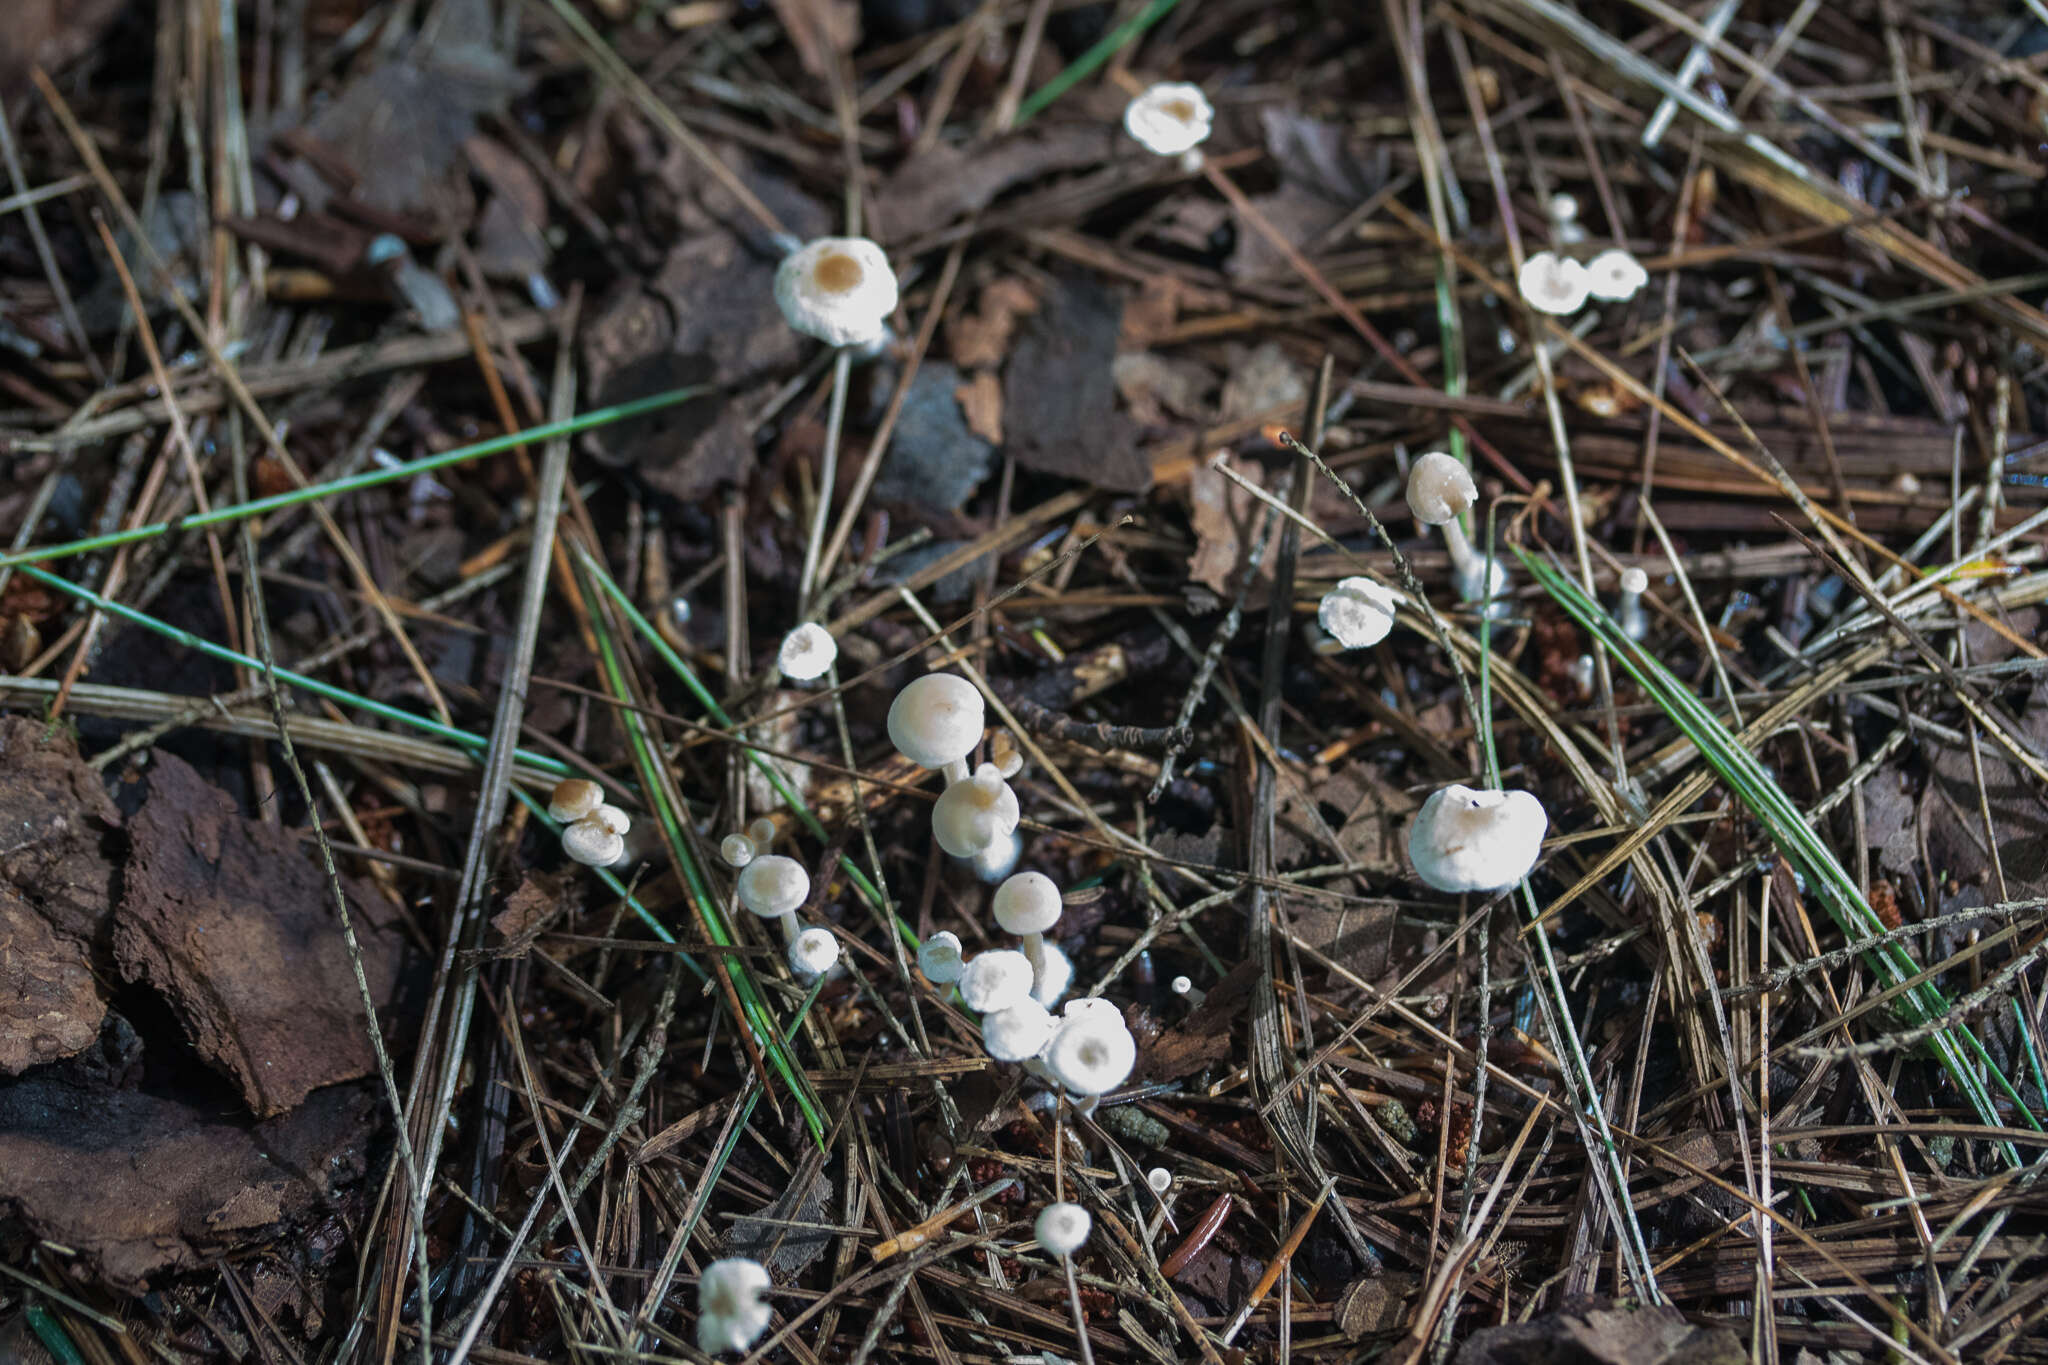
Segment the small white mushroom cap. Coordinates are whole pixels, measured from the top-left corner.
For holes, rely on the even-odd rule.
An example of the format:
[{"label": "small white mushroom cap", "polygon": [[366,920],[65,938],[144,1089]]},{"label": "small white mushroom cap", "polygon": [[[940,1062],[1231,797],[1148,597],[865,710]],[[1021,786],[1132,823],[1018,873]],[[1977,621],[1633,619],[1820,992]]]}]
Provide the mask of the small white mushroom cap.
[{"label": "small white mushroom cap", "polygon": [[961,939],[949,931],[939,931],[925,938],[918,949],[917,960],[919,970],[934,984],[945,985],[959,980],[964,970]]},{"label": "small white mushroom cap", "polygon": [[807,870],[796,860],[781,855],[768,855],[754,859],[742,869],[737,880],[738,897],[743,907],[762,918],[779,918],[800,908],[808,898],[811,884]]},{"label": "small white mushroom cap", "polygon": [[1048,1009],[1060,999],[1072,985],[1074,973],[1072,962],[1064,951],[1055,944],[1043,943],[1040,949],[1040,962],[1032,990],[1033,998]]},{"label": "small white mushroom cap", "polygon": [[1167,82],[1155,84],[1132,99],[1124,113],[1124,126],[1128,133],[1149,151],[1159,156],[1178,156],[1193,149],[1209,137],[1213,124],[1213,109],[1200,87],[1191,84]]},{"label": "small white mushroom cap", "polygon": [[1588,290],[1594,298],[1619,302],[1632,298],[1648,281],[1647,271],[1633,255],[1625,249],[1617,247],[1600,252],[1586,266]]},{"label": "small white mushroom cap", "polygon": [[1394,623],[1396,599],[1390,590],[1366,577],[1349,577],[1339,581],[1319,602],[1318,624],[1345,649],[1361,649],[1375,644],[1387,637]]},{"label": "small white mushroom cap", "polygon": [[1066,1002],[1061,1011],[1063,1019],[1079,1018],[1092,1014],[1105,1014],[1121,1019],[1121,1011],[1113,1002],[1098,996],[1082,996]]},{"label": "small white mushroom cap", "polygon": [[790,327],[834,346],[867,345],[881,338],[898,303],[898,284],[882,248],[866,238],[830,237],[813,240],[785,257],[775,274],[774,295]]},{"label": "small white mushroom cap", "polygon": [[983,1014],[999,1012],[1030,999],[1033,975],[1030,963],[1023,953],[1010,950],[993,950],[980,953],[967,963],[958,981],[962,997],[969,1008]]},{"label": "small white mushroom cap", "polygon": [[1092,1228],[1092,1218],[1086,1209],[1075,1203],[1058,1202],[1046,1206],[1037,1217],[1034,1227],[1034,1235],[1041,1248],[1054,1256],[1070,1256],[1086,1244]]},{"label": "small white mushroom cap", "polygon": [[1469,510],[1477,502],[1478,490],[1469,469],[1454,457],[1444,452],[1428,452],[1418,458],[1410,470],[1405,498],[1416,520],[1426,525],[1443,525],[1451,522]]},{"label": "small white mushroom cap", "polygon": [[706,1353],[745,1352],[767,1330],[773,1311],[761,1296],[771,1283],[767,1270],[758,1262],[743,1257],[716,1260],[704,1267],[699,1283],[697,1337],[698,1348]]},{"label": "small white mushroom cap", "polygon": [[802,931],[788,946],[787,959],[793,973],[807,983],[827,974],[837,964],[840,954],[837,938],[828,930],[817,926]]},{"label": "small white mushroom cap", "polygon": [[612,834],[622,836],[631,830],[631,819],[621,808],[607,804],[600,804],[586,816],[584,820],[596,823]]},{"label": "small white mushroom cap", "polygon": [[1623,570],[1619,577],[1619,587],[1623,593],[1639,596],[1648,590],[1649,578],[1647,572],[1640,567],[1632,566]]},{"label": "small white mushroom cap", "polygon": [[624,855],[624,842],[622,836],[595,819],[587,817],[566,826],[562,833],[562,843],[565,853],[575,862],[594,867],[606,867],[619,860]]},{"label": "small white mushroom cap", "polygon": [[983,1015],[982,1024],[984,1047],[990,1057],[1003,1062],[1019,1062],[1035,1057],[1043,1048],[1053,1033],[1055,1022],[1049,1011],[1035,1000],[1028,998],[1003,1010]]},{"label": "small white mushroom cap", "polygon": [[910,682],[892,701],[886,724],[893,745],[907,758],[925,768],[935,769],[965,758],[980,741],[984,726],[984,706],[979,692],[964,678],[956,674],[930,673]]},{"label": "small white mushroom cap", "polygon": [[1547,215],[1554,225],[1576,221],[1579,213],[1579,204],[1577,198],[1568,192],[1558,191],[1551,196],[1546,207]]},{"label": "small white mushroom cap", "polygon": [[1525,791],[1475,790],[1455,783],[1432,794],[1412,821],[1408,841],[1409,857],[1419,877],[1434,888],[1448,892],[1474,892],[1498,890],[1518,883],[1536,863],[1548,818],[1538,798]]},{"label": "small white mushroom cap", "polygon": [[725,836],[720,845],[720,856],[730,866],[736,869],[743,868],[753,860],[757,851],[752,840],[741,833]]},{"label": "small white mushroom cap", "polygon": [[815,622],[806,622],[791,630],[782,640],[778,653],[778,667],[785,677],[799,681],[809,681],[824,675],[836,660],[839,648],[830,631]]},{"label": "small white mushroom cap", "polygon": [[1172,1172],[1165,1167],[1154,1167],[1148,1171],[1145,1178],[1148,1186],[1154,1193],[1163,1194],[1169,1189],[1172,1183]]},{"label": "small white mushroom cap", "polygon": [[1136,1061],[1136,1043],[1120,1014],[1090,1007],[1065,1018],[1043,1054],[1043,1061],[1057,1082],[1070,1093],[1087,1096],[1101,1095],[1121,1084],[1130,1074]]},{"label": "small white mushroom cap", "polygon": [[777,827],[774,819],[765,816],[755,818],[748,825],[746,831],[747,838],[754,846],[756,853],[764,853],[771,849],[777,837]]},{"label": "small white mushroom cap", "polygon": [[1062,911],[1061,892],[1051,878],[1035,870],[1012,875],[998,887],[992,900],[994,918],[1003,930],[1013,935],[1043,934],[1057,924]]},{"label": "small white mushroom cap", "polygon": [[1586,302],[1590,292],[1590,279],[1586,267],[1575,260],[1542,250],[1526,258],[1518,274],[1517,281],[1520,294],[1529,305],[1541,312],[1562,316],[1577,312]]},{"label": "small white mushroom cap", "polygon": [[1017,828],[1021,814],[1017,796],[993,765],[984,762],[969,779],[952,783],[934,805],[932,817],[933,832],[942,849],[956,857],[971,858],[996,841],[1009,837]]},{"label": "small white mushroom cap", "polygon": [[603,789],[595,782],[586,779],[572,778],[558,783],[551,793],[548,811],[549,817],[560,823],[571,823],[588,815],[603,802]]}]

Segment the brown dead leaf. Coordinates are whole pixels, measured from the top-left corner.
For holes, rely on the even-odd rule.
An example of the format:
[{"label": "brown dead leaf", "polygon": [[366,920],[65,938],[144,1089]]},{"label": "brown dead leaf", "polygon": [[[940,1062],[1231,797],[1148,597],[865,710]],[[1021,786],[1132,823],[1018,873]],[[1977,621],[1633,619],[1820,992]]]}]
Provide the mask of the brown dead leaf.
[{"label": "brown dead leaf", "polygon": [[1257,965],[1247,959],[1232,969],[1178,1026],[1165,1030],[1139,1058],[1135,1069],[1134,1084],[1176,1080],[1227,1060],[1232,1055],[1231,1030],[1235,1019],[1250,1003]]},{"label": "brown dead leaf", "polygon": [[53,74],[92,49],[126,4],[126,0],[14,0],[5,10],[6,41],[0,44],[0,99],[11,100],[28,86],[29,73],[38,66]]},{"label": "brown dead leaf", "polygon": [[941,144],[905,163],[890,176],[877,195],[877,237],[888,244],[945,227],[959,217],[984,208],[1004,191],[1040,176],[1059,171],[1094,167],[1112,159],[1119,133],[1113,126],[1078,123],[1026,130],[968,148]]},{"label": "brown dead leaf", "polygon": [[562,888],[550,878],[529,874],[507,898],[504,905],[491,921],[492,940],[483,951],[485,956],[513,959],[525,955],[541,932],[552,922],[564,907]]},{"label": "brown dead leaf", "polygon": [[1003,398],[1001,382],[993,373],[983,370],[964,383],[957,385],[954,391],[969,430],[992,445],[999,446],[1003,443]]},{"label": "brown dead leaf", "polygon": [[[243,818],[228,798],[181,759],[153,750],[148,798],[130,825],[131,854],[113,930],[115,958],[127,979],[145,981],[167,1000],[200,1055],[235,1081],[252,1111],[264,1117],[290,1110],[316,1088],[366,1075],[375,1067],[362,1006],[328,885],[291,832]],[[379,898],[349,888],[355,931],[373,998],[386,1002],[396,982],[399,948],[396,935],[379,926],[388,913]]]},{"label": "brown dead leaf", "polygon": [[[1251,545],[1255,544],[1265,511],[1262,502],[1209,464],[1198,465],[1187,482],[1191,521],[1198,545],[1187,566],[1190,579],[1206,586],[1225,599],[1233,598]],[[1249,483],[1262,483],[1257,465],[1233,466]]]},{"label": "brown dead leaf", "polygon": [[956,316],[947,326],[949,352],[956,366],[963,370],[999,367],[1007,356],[1020,317],[1036,312],[1038,305],[1036,293],[1023,280],[1004,276],[982,288],[975,311]]},{"label": "brown dead leaf", "polygon": [[1151,482],[1151,464],[1136,444],[1131,419],[1116,410],[1112,369],[1121,328],[1122,301],[1118,293],[1088,277],[1064,279],[1020,330],[1006,365],[1004,394],[1009,452],[1023,468],[1084,481],[1120,492],[1142,492]]},{"label": "brown dead leaf", "polygon": [[1523,1365],[1532,1361],[1594,1365],[1738,1365],[1749,1358],[1735,1332],[1725,1327],[1696,1327],[1676,1308],[1667,1305],[1631,1310],[1616,1309],[1603,1304],[1576,1311],[1542,1315],[1527,1322],[1479,1330],[1465,1342],[1454,1358],[1455,1365]]}]

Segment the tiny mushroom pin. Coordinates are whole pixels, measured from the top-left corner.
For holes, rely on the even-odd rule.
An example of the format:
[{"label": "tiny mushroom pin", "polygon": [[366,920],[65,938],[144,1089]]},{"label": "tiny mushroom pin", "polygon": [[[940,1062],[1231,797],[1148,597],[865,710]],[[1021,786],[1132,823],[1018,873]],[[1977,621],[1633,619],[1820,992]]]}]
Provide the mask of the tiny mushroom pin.
[{"label": "tiny mushroom pin", "polygon": [[778,666],[784,677],[798,681],[810,681],[823,676],[836,660],[839,648],[831,632],[815,622],[806,622],[791,630],[782,640],[778,653]]},{"label": "tiny mushroom pin", "polygon": [[933,806],[932,829],[941,848],[955,857],[971,858],[995,842],[1014,833],[1022,816],[1016,795],[994,765],[983,762],[970,778],[952,783]]},{"label": "tiny mushroom pin", "polygon": [[1577,261],[1550,251],[1540,251],[1526,258],[1517,276],[1518,289],[1523,298],[1530,306],[1543,313],[1560,316],[1571,315],[1585,305],[1592,285],[1586,267]]},{"label": "tiny mushroom pin", "polygon": [[1047,1205],[1039,1214],[1034,1224],[1034,1235],[1041,1248],[1053,1256],[1070,1257],[1085,1245],[1092,1229],[1092,1217],[1085,1208],[1071,1202],[1058,1202]]},{"label": "tiny mushroom pin", "polygon": [[1498,600],[1507,583],[1507,569],[1494,558],[1482,559],[1473,549],[1459,518],[1477,502],[1477,487],[1467,467],[1445,452],[1428,452],[1417,459],[1409,474],[1406,499],[1418,522],[1441,527],[1452,563],[1455,586],[1461,601],[1488,601],[1490,613],[1505,609],[1505,603]]},{"label": "tiny mushroom pin", "polygon": [[1125,130],[1151,153],[1166,157],[1180,157],[1191,152],[1210,136],[1213,124],[1213,109],[1200,87],[1184,83],[1164,82],[1151,86],[1133,98],[1124,112]]},{"label": "tiny mushroom pin", "polygon": [[983,1014],[1000,1012],[1030,999],[1032,980],[1030,963],[1022,953],[1006,950],[993,950],[980,953],[967,963],[958,981],[962,997],[968,1008]]},{"label": "tiny mushroom pin", "polygon": [[711,1354],[747,1351],[768,1328],[773,1312],[762,1296],[772,1283],[767,1271],[759,1262],[746,1258],[729,1258],[714,1261],[705,1266],[699,1280],[697,1338],[698,1349]]},{"label": "tiny mushroom pin", "polygon": [[898,282],[880,246],[864,237],[829,237],[813,240],[787,255],[777,269],[773,292],[789,326],[834,346],[867,346],[883,338],[898,301]]},{"label": "tiny mushroom pin", "polygon": [[762,918],[778,920],[787,941],[793,942],[799,934],[796,912],[808,898],[812,885],[807,870],[796,860],[780,855],[768,855],[754,858],[740,871],[737,881],[738,898],[743,907]]},{"label": "tiny mushroom pin", "polygon": [[963,677],[946,673],[930,673],[916,679],[902,689],[893,700],[887,718],[888,733],[897,750],[921,767],[944,770],[949,783],[967,778],[966,758],[981,740],[984,724],[984,705],[979,691]]},{"label": "tiny mushroom pin", "polygon": [[1438,890],[1454,893],[1496,891],[1516,884],[1534,867],[1547,826],[1547,816],[1539,800],[1527,791],[1477,790],[1454,783],[1431,794],[1413,820],[1408,839],[1409,857],[1420,879]]},{"label": "tiny mushroom pin", "polygon": [[1031,961],[1036,977],[1044,977],[1045,935],[1058,921],[1062,912],[1062,898],[1058,886],[1047,876],[1034,870],[1012,875],[997,888],[992,903],[994,917],[1002,930],[1022,938],[1024,954]]},{"label": "tiny mushroom pin", "polygon": [[1648,635],[1648,619],[1643,603],[1643,596],[1649,585],[1648,573],[1640,567],[1633,566],[1622,571],[1619,578],[1620,598],[1617,615],[1617,622],[1624,634],[1631,640],[1640,641]]},{"label": "tiny mushroom pin", "polygon": [[925,938],[918,949],[917,960],[919,970],[936,985],[950,984],[959,980],[965,967],[961,941],[958,936],[948,931],[939,931]]},{"label": "tiny mushroom pin", "polygon": [[603,790],[596,782],[579,778],[570,778],[558,783],[551,792],[548,810],[549,817],[559,823],[567,824],[585,818],[603,802]]},{"label": "tiny mushroom pin", "polygon": [[1593,297],[1608,301],[1621,302],[1632,298],[1648,281],[1648,273],[1635,256],[1623,248],[1614,246],[1593,257],[1586,267],[1588,290]]},{"label": "tiny mushroom pin", "polygon": [[1378,643],[1390,633],[1395,618],[1396,600],[1391,591],[1368,577],[1348,577],[1339,581],[1319,602],[1317,623],[1345,650],[1363,649]]},{"label": "tiny mushroom pin", "polygon": [[789,943],[787,959],[793,974],[806,983],[816,980],[832,970],[838,961],[840,953],[838,942],[830,930],[820,927],[812,927],[802,931]]}]

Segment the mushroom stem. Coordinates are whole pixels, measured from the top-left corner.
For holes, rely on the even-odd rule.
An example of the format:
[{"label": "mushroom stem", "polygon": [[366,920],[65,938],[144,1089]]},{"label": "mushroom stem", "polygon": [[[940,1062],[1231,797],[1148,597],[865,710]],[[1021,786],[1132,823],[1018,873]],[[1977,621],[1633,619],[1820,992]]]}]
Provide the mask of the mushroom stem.
[{"label": "mushroom stem", "polygon": [[1085,1316],[1080,1299],[1073,1258],[1071,1254],[1059,1257],[1063,1267],[1068,1294],[1068,1299],[1075,1327],[1082,1365],[1095,1365]]},{"label": "mushroom stem", "polygon": [[949,788],[956,783],[967,779],[970,775],[970,770],[965,757],[948,761],[941,769],[946,784]]},{"label": "mushroom stem", "polygon": [[793,944],[801,931],[797,914],[794,910],[777,917],[786,944]]},{"label": "mushroom stem", "polygon": [[1640,641],[1648,635],[1648,621],[1642,598],[1648,586],[1647,574],[1638,567],[1623,571],[1620,577],[1620,598],[1616,619],[1623,633],[1631,640]]},{"label": "mushroom stem", "polygon": [[1045,945],[1043,933],[1034,932],[1021,935],[1023,952],[1031,964],[1033,975],[1034,992],[1045,979]]},{"label": "mushroom stem", "polygon": [[1459,521],[1455,518],[1442,524],[1440,528],[1444,536],[1453,568],[1454,577],[1459,584],[1479,580],[1484,572],[1465,532]]},{"label": "mushroom stem", "polygon": [[1507,575],[1504,566],[1492,558],[1482,558],[1474,549],[1460,522],[1455,518],[1440,525],[1453,567],[1454,586],[1460,601],[1488,603],[1488,613],[1498,615],[1502,604],[1496,602],[1505,586]]},{"label": "mushroom stem", "polygon": [[836,481],[836,472],[853,355],[852,348],[840,347],[835,353],[831,394],[813,520],[806,546],[799,584],[798,602],[807,605],[811,599],[821,551],[827,535],[830,504]]}]

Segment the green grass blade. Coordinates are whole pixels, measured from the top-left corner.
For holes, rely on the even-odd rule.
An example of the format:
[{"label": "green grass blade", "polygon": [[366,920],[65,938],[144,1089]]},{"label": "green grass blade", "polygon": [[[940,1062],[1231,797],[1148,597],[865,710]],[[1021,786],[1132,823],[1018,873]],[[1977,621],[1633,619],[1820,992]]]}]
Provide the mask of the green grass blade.
[{"label": "green grass blade", "polygon": [[[617,711],[640,773],[644,796],[659,822],[679,875],[695,905],[708,939],[718,947],[738,947],[738,940],[724,914],[722,900],[714,892],[683,831],[688,812],[679,808],[663,764],[664,758],[647,717],[629,704]],[[805,1076],[790,1051],[745,958],[733,956],[727,967],[744,1016],[737,1026],[751,1029],[764,1054],[796,1101],[815,1140],[822,1141],[826,1124]],[[630,703],[632,696],[616,641],[602,614],[593,612],[589,617],[599,648],[599,661],[607,684],[616,699]]]},{"label": "green grass blade", "polygon": [[1013,129],[1023,125],[1096,70],[1120,49],[1166,16],[1180,0],[1155,0],[1142,11],[1106,34],[1064,69],[1021,102],[1011,125]]},{"label": "green grass blade", "polygon": [[[1540,558],[1514,546],[1526,569],[1573,619],[1599,639],[1669,717],[1762,824],[1772,843],[1796,868],[1837,925],[1853,941],[1883,932],[1884,926],[1851,877],[1763,765],[1690,690],[1657,659],[1630,638],[1577,583]],[[2039,1122],[1969,1028],[1952,1026],[1929,1037],[1928,1045],[1985,1125],[1999,1127],[2004,1123],[1977,1067],[1990,1076],[2030,1128],[2040,1129]],[[1908,981],[1923,970],[1902,943],[1887,943],[1869,950],[1864,958],[1888,988]],[[1934,982],[1923,979],[1900,993],[1897,1006],[1910,1025],[1941,1018],[1951,1004]],[[2018,1153],[2010,1144],[1999,1144],[2007,1160],[2017,1167]]]},{"label": "green grass blade", "polygon": [[715,386],[702,385],[678,389],[522,430],[412,461],[241,503],[226,505],[171,521],[147,524],[97,536],[0,555],[0,568],[49,562],[157,537],[167,533],[200,530],[279,511],[324,498],[365,490],[497,454],[519,445],[566,437],[713,393]]}]

